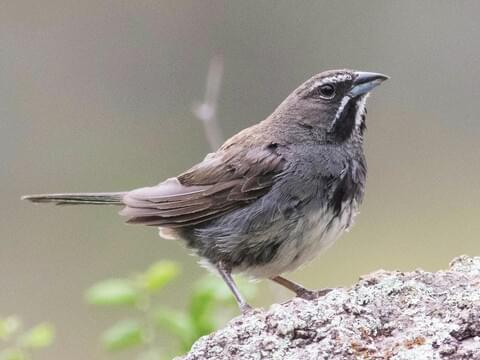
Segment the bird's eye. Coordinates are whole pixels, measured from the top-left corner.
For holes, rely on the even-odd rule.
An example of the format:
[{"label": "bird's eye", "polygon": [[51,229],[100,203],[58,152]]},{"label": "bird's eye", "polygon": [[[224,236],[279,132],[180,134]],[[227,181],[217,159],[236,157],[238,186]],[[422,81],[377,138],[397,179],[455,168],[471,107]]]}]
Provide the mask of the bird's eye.
[{"label": "bird's eye", "polygon": [[325,84],[317,88],[317,94],[321,97],[325,99],[332,99],[335,95],[335,88],[333,85],[329,84]]}]

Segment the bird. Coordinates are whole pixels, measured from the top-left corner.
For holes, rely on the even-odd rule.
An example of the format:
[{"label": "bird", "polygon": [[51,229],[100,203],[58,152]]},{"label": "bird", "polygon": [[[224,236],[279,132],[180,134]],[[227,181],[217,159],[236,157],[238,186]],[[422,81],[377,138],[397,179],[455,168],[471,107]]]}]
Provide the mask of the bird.
[{"label": "bird", "polygon": [[229,139],[214,152],[207,154],[203,160],[178,176],[167,179],[157,185],[122,192],[25,195],[21,198],[36,203],[53,203],[59,205],[111,205],[124,206],[120,212],[128,223],[157,227],[162,238],[180,240],[200,257],[200,263],[218,273],[231,291],[242,313],[248,313],[252,308],[245,300],[232,277],[233,273],[242,273],[254,279],[269,279],[287,288],[302,298],[313,298],[317,293],[283,276],[311,260],[328,248],[352,225],[364,196],[367,170],[363,146],[366,124],[366,102],[371,90],[390,77],[380,73],[342,69],[321,72],[310,78],[293,91],[266,119],[241,131]]}]

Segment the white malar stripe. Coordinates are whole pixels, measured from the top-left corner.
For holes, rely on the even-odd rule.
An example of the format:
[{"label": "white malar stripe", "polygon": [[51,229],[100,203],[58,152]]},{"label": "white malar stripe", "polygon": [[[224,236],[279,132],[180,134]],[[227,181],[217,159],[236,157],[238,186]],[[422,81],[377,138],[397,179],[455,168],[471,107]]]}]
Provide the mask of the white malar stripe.
[{"label": "white malar stripe", "polygon": [[[358,100],[357,101],[356,107],[357,106],[355,117],[355,129],[357,130],[359,129],[362,122],[362,118],[365,113],[366,106],[366,102],[369,95],[368,93],[365,95],[360,99]],[[335,117],[329,129],[333,129],[337,121],[340,117],[345,107],[352,98],[347,95],[342,98],[342,99],[339,107],[335,115]]]},{"label": "white malar stripe", "polygon": [[342,98],[342,99],[339,107],[336,113],[334,121],[332,125],[336,124],[335,123],[339,118],[345,107],[351,98],[349,95],[347,95]]},{"label": "white malar stripe", "polygon": [[365,114],[366,102],[369,95],[369,93],[366,93],[357,103],[357,111],[355,117],[355,122],[356,130],[358,130],[359,129],[362,122],[362,118]]},{"label": "white malar stripe", "polygon": [[330,126],[330,130],[332,130],[340,116],[344,109],[347,104],[351,98],[351,97],[347,95],[342,98],[342,99],[338,109],[335,115],[335,117],[333,121]]}]

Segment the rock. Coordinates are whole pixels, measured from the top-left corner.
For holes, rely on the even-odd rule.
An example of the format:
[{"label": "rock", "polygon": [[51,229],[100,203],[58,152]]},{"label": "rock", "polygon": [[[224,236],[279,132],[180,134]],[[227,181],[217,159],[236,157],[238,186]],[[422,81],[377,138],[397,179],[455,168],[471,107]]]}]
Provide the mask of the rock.
[{"label": "rock", "polygon": [[305,360],[310,359],[393,359],[403,360],[412,359],[480,359],[480,257],[461,256],[453,260],[449,270],[432,273],[419,270],[406,273],[402,272],[378,271],[363,277],[350,289],[335,289],[324,296],[313,300],[294,299],[286,303],[272,305],[268,311],[256,310],[249,315],[233,319],[226,327],[198,340],[183,360],[223,359],[240,359],[244,360],[277,359]]}]

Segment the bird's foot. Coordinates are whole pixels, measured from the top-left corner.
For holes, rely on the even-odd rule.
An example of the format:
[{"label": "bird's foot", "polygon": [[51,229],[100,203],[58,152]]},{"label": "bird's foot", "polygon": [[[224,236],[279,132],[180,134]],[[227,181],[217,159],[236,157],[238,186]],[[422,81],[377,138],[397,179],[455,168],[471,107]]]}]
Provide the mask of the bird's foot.
[{"label": "bird's foot", "polygon": [[250,304],[245,303],[238,306],[240,310],[242,315],[244,316],[252,314],[254,312],[254,308],[249,305]]},{"label": "bird's foot", "polygon": [[324,296],[334,289],[326,288],[325,289],[315,290],[301,289],[297,292],[296,293],[297,297],[299,297],[306,300],[313,300]]}]

